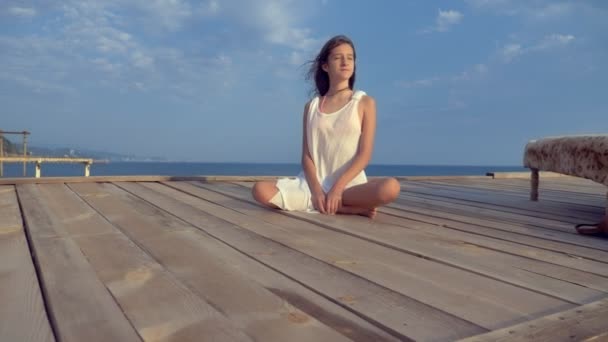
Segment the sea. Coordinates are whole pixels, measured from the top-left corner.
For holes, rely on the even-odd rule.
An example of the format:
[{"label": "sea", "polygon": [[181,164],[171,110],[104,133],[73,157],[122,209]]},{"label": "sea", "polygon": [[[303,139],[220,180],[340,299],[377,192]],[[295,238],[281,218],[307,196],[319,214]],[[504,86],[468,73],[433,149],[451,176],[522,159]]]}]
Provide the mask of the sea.
[{"label": "sea", "polygon": [[[108,162],[106,163],[94,163],[91,167],[90,172],[91,176],[157,175],[166,176],[210,176],[214,175],[265,176],[295,176],[301,171],[301,164],[279,163],[223,163],[201,162]],[[522,172],[528,170],[519,166],[492,166],[416,165],[377,165],[371,164],[365,169],[367,176],[450,176],[475,175],[482,176],[489,172]],[[84,166],[80,164],[63,164],[43,163],[41,167],[41,177],[84,176]],[[23,177],[23,163],[3,163],[3,177]],[[25,177],[34,177],[35,171],[33,163],[27,163]]]}]

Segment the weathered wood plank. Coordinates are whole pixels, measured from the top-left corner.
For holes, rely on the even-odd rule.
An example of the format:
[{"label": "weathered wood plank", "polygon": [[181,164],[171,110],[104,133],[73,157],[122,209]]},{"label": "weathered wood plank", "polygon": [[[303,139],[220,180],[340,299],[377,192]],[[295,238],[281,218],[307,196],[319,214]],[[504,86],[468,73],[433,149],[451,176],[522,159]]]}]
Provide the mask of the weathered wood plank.
[{"label": "weathered wood plank", "polygon": [[542,195],[542,201],[538,202],[529,200],[530,196],[530,186],[526,187],[519,187],[511,185],[502,184],[502,182],[494,182],[481,181],[473,183],[463,181],[462,183],[433,181],[434,182],[415,183],[418,185],[428,185],[432,188],[455,190],[476,195],[488,195],[495,197],[504,198],[514,202],[517,207],[524,209],[536,209],[557,211],[559,215],[583,215],[596,212],[598,206],[604,203],[605,191],[597,194],[586,193],[582,190],[573,186],[569,191],[552,188],[542,187],[540,191]]},{"label": "weathered wood plank", "polygon": [[[193,227],[110,184],[96,184],[90,183],[69,185],[88,203],[150,254],[157,262],[168,270],[175,278],[188,287],[189,298],[197,295],[207,299],[235,325],[257,341],[306,341],[319,340],[344,341],[349,339],[294,307],[280,297],[248,278],[245,272],[236,272],[225,266],[224,253],[216,247],[217,254],[210,254],[205,245],[198,243],[201,239],[211,240]],[[161,314],[175,322],[174,312],[188,301],[177,298],[171,298],[158,289],[149,288],[147,292],[138,288],[137,298],[153,297],[155,293],[163,293],[163,303],[151,304],[148,310],[158,307]],[[189,340],[196,340],[202,336],[211,336],[206,332],[189,329],[192,333]],[[119,280],[125,275],[114,268],[107,268],[106,272],[121,273],[116,276]],[[212,326],[208,323],[204,323],[208,330]],[[182,336],[179,340],[185,340]]]},{"label": "weathered wood plank", "polygon": [[[462,183],[453,183],[438,181],[429,181],[425,182],[416,182],[412,185],[432,189],[450,191],[472,195],[498,197],[501,199],[523,204],[523,208],[528,208],[530,189],[528,188],[515,189],[511,186],[484,181],[480,181],[473,183],[463,181]],[[572,189],[577,191],[566,191],[543,187],[540,190],[543,196],[543,205],[548,208],[552,208],[566,207],[575,212],[579,211],[583,213],[592,212],[597,206],[602,207],[605,192],[598,194],[589,194],[573,187]]]},{"label": "weathered wood plank", "polygon": [[[102,176],[80,177],[57,177],[27,178],[0,178],[0,185],[36,184],[53,183],[72,183],[105,182],[151,182],[174,181],[191,181],[214,182],[234,182],[238,181],[251,182],[267,180],[275,180],[279,178],[290,177],[294,176],[227,176],[223,175],[183,176],[140,175],[134,176]],[[436,180],[459,179],[471,179],[488,178],[485,176],[399,176],[395,178],[406,181],[419,180]],[[372,179],[376,177],[368,177]]]},{"label": "weathered wood plank", "polygon": [[[523,171],[521,172],[488,172],[488,175],[496,179],[508,179],[512,178],[519,179],[530,179],[530,171]],[[539,172],[542,177],[555,178],[561,179],[564,178],[574,178],[570,176],[553,172],[545,171],[541,171]]]},{"label": "weathered wood plank", "polygon": [[533,341],[537,342],[583,341],[605,341],[608,336],[608,299],[603,299],[592,303],[527,322],[488,333],[480,336],[476,336],[461,340],[461,342],[508,341]]},{"label": "weathered wood plank", "polygon": [[577,199],[580,203],[573,201],[569,202],[567,196],[561,196],[561,201],[547,201],[535,202],[529,200],[529,193],[515,196],[504,192],[496,192],[480,189],[474,190],[453,186],[451,188],[424,183],[417,182],[413,183],[408,183],[404,188],[403,194],[443,197],[447,199],[454,200],[466,201],[472,204],[490,204],[505,208],[503,209],[517,209],[521,212],[531,212],[536,213],[545,209],[559,209],[558,215],[574,216],[592,213],[602,210],[602,202],[598,199],[583,200]]},{"label": "weathered wood plank", "polygon": [[206,182],[225,181],[255,181],[276,179],[276,176],[157,176],[155,175],[151,176],[138,175],[134,176],[101,176],[79,177],[53,177],[31,178],[0,178],[0,185],[38,184],[52,184],[75,183],[108,182],[147,182],[170,181],[202,181]]},{"label": "weathered wood plank", "polygon": [[[608,291],[608,278],[555,265],[519,257],[480,247],[472,243],[439,235],[429,234],[411,229],[404,229],[390,225],[379,226],[375,222],[357,217],[313,215],[296,212],[280,212],[285,216],[295,217],[348,234],[352,234],[407,253],[418,255],[479,274],[559,298],[577,303],[585,303],[602,296],[603,291]],[[251,196],[241,188],[224,184],[199,185],[208,189],[212,189],[245,201],[252,203]],[[270,222],[275,216],[265,215],[264,219]],[[233,209],[236,204],[226,201]],[[455,283],[453,275],[450,279],[451,285]],[[205,193],[206,198],[212,198],[211,194]],[[601,265],[596,269],[605,269],[605,265]],[[587,288],[572,284],[584,284]],[[417,225],[413,221],[412,226]]]},{"label": "weathered wood plank", "polygon": [[[594,237],[585,236],[577,234],[571,229],[565,232],[546,229],[542,227],[533,226],[526,222],[522,223],[512,222],[505,220],[488,219],[480,218],[474,210],[455,213],[451,210],[445,210],[445,207],[438,204],[448,202],[428,199],[420,199],[421,203],[429,204],[424,207],[408,201],[407,205],[396,203],[391,204],[390,207],[381,207],[380,211],[396,216],[433,224],[444,225],[448,228],[461,230],[467,232],[546,249],[567,254],[576,257],[581,257],[605,263],[608,259],[608,241]],[[251,188],[254,183],[238,182],[236,184]]]},{"label": "weathered wood plank", "polygon": [[475,210],[468,210],[467,208],[450,206],[449,202],[422,199],[422,200],[411,198],[406,199],[402,199],[382,208],[381,210],[390,209],[423,214],[427,216],[447,218],[454,218],[465,223],[470,223],[525,235],[538,237],[550,240],[559,241],[600,250],[608,251],[608,244],[603,240],[592,237],[579,235],[566,225],[551,226],[544,224],[535,224],[534,220],[528,221],[519,218],[501,217],[499,213],[492,214],[485,212],[480,213]]},{"label": "weathered wood plank", "polygon": [[[500,205],[507,204],[528,203],[529,194],[508,193],[504,192],[498,197],[486,190],[481,190],[467,189],[456,186],[451,187],[421,182],[410,182],[404,189],[404,191],[425,194],[429,194],[451,198],[455,198],[468,199],[473,202],[487,202]],[[586,198],[580,198],[576,196],[549,196],[541,197],[549,204],[555,205],[564,204],[569,204],[567,206],[582,212],[591,211],[597,208],[604,208],[603,198],[595,196]]]},{"label": "weathered wood plank", "polygon": [[[38,194],[68,234],[65,238],[71,238],[76,244],[110,293],[143,340],[150,341],[198,341],[202,335],[212,339],[232,341],[252,341],[242,331],[233,325],[211,305],[189,290],[170,273],[82,200],[66,186],[57,184],[38,185]],[[88,233],[83,233],[79,227],[87,226]],[[123,210],[119,215],[128,215],[129,211]],[[105,193],[95,194],[104,197]]]},{"label": "weathered wood plank", "polygon": [[[562,189],[577,192],[600,194],[604,191],[605,185],[587,179],[575,177],[568,177],[564,178],[541,178],[540,183],[540,187],[546,189]],[[529,189],[530,184],[529,180],[519,179],[502,179],[498,180],[494,180],[496,184],[503,184],[511,186],[516,186]],[[479,179],[480,183],[487,183],[486,180]],[[468,180],[462,180],[466,182]]]},{"label": "weathered wood plank", "polygon": [[[336,265],[366,278],[458,316],[489,328],[498,326],[509,320],[521,320],[525,316],[540,315],[548,311],[561,309],[570,305],[558,300],[470,272],[428,260],[428,255],[417,253],[402,253],[394,249],[386,248],[388,244],[369,243],[372,239],[358,239],[360,225],[349,221],[350,232],[336,229],[335,222],[341,218],[327,216],[329,221],[317,223],[316,218],[326,221],[318,215],[310,215],[315,224],[300,219],[294,219],[260,207],[203,189],[197,189],[188,184],[178,183],[171,183],[171,185],[198,196],[238,211],[241,215],[222,215],[222,219],[229,220],[237,224],[250,226],[257,232],[324,260],[338,260],[345,259],[352,262]],[[437,242],[417,238],[420,237],[405,231],[410,244],[424,245]],[[289,239],[276,234],[267,227],[276,227],[287,229],[294,237]],[[300,236],[314,237],[314,248],[299,245]],[[364,228],[377,234],[385,229],[374,229],[368,225]],[[204,187],[217,188],[219,184],[198,184]],[[513,298],[527,299],[514,302]],[[399,229],[398,235],[405,230]]]},{"label": "weathered wood plank", "polygon": [[[394,203],[400,205],[418,207],[434,210],[450,212],[456,214],[474,216],[480,218],[502,222],[523,224],[549,230],[561,231],[574,234],[574,223],[580,223],[580,220],[570,219],[532,212],[521,213],[516,210],[491,204],[477,203],[469,202],[455,198],[443,198],[430,195],[421,195],[401,194]],[[391,203],[388,207],[395,207]]]},{"label": "weathered wood plank", "polygon": [[35,342],[39,341],[50,342],[55,340],[46,312],[41,291],[25,233],[14,187],[10,186],[0,186],[0,322],[0,339],[6,341],[30,341]]},{"label": "weathered wood plank", "polygon": [[[158,185],[160,192],[151,189],[140,184],[122,183],[119,186],[155,205],[170,212],[243,253],[294,280],[344,308],[354,312],[374,324],[389,330],[405,339],[409,338],[417,340],[451,340],[472,335],[476,331],[488,330],[478,326],[364,279],[344,270],[356,266],[352,258],[346,258],[336,254],[332,259],[319,260],[253,232],[245,222],[245,227],[235,225],[210,214],[227,214],[233,210],[206,201],[164,186]],[[298,238],[296,242],[303,247],[319,249],[316,245],[319,240],[316,236]],[[277,233],[286,236],[293,236],[289,229],[280,229]],[[247,217],[242,218],[249,221]]]},{"label": "weathered wood plank", "polygon": [[92,268],[72,238],[61,238],[56,230],[62,223],[47,207],[36,185],[18,185],[17,189],[23,212],[26,225],[32,239],[35,259],[40,270],[48,311],[57,339],[61,341],[138,341],[140,338],[110,294],[99,280]]},{"label": "weathered wood plank", "polygon": [[[595,238],[584,236],[578,236],[566,233],[556,232],[544,233],[532,228],[521,225],[509,224],[480,219],[473,216],[456,215],[439,211],[429,210],[399,205],[392,207],[383,207],[378,211],[397,217],[432,224],[448,230],[455,230],[495,239],[499,241],[506,241],[529,247],[539,248],[562,254],[571,258],[580,258],[608,264],[608,244]],[[377,220],[381,222],[400,223],[381,215]],[[606,250],[588,248],[587,244],[592,246],[596,244]]]}]

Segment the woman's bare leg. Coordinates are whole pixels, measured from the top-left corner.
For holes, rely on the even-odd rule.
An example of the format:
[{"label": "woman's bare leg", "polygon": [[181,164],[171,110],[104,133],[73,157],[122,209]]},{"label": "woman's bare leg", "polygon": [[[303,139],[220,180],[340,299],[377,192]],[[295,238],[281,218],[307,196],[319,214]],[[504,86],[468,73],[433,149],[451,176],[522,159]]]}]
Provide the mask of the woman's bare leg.
[{"label": "woman's bare leg", "polygon": [[394,178],[382,178],[371,180],[365,184],[357,185],[345,190],[342,197],[342,207],[338,209],[338,213],[347,214],[355,214],[364,215],[373,218],[376,214],[376,208],[394,201],[398,196],[400,192],[400,183]]},{"label": "woman's bare leg", "polygon": [[252,194],[254,199],[258,202],[264,205],[275,209],[279,209],[279,207],[269,201],[277,194],[279,190],[276,186],[277,181],[260,181],[255,183],[252,189]]},{"label": "woman's bare leg", "polygon": [[374,218],[376,216],[377,210],[376,208],[370,208],[372,209],[347,206],[342,206],[338,209],[337,213],[341,214],[352,215],[359,215],[366,216],[370,218]]}]

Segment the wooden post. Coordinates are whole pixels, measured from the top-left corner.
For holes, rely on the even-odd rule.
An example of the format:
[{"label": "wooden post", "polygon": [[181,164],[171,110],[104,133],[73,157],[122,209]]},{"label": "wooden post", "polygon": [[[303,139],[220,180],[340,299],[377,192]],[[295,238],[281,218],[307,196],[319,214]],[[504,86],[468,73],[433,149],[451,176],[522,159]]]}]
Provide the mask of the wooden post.
[{"label": "wooden post", "polygon": [[[23,155],[25,159],[27,156],[27,134],[28,134],[25,130],[23,133]],[[24,161],[23,164],[23,175],[25,178],[26,174],[26,161]]]},{"label": "wooden post", "polygon": [[84,176],[87,177],[89,177],[90,173],[90,167],[91,163],[87,162],[83,164],[85,164],[85,172]]},{"label": "wooden post", "polygon": [[530,200],[533,201],[538,201],[539,178],[539,170],[535,168],[531,168],[531,187]]},{"label": "wooden post", "polygon": [[0,129],[0,177],[3,177],[3,162],[1,159],[2,158],[4,157],[4,140],[3,135],[1,130]]},{"label": "wooden post", "polygon": [[35,178],[40,178],[41,174],[41,162],[42,161],[38,160],[35,165]]}]

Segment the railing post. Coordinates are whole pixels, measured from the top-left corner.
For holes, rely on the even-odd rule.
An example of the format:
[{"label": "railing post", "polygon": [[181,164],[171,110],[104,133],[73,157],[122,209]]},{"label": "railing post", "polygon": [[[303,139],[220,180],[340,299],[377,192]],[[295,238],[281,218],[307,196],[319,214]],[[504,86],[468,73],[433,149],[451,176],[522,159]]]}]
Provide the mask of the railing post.
[{"label": "railing post", "polygon": [[[24,131],[23,134],[23,155],[25,159],[27,156],[27,136],[28,132]],[[26,163],[27,163],[24,159],[23,166],[23,175],[25,178],[26,174]]]},{"label": "railing post", "polygon": [[531,187],[530,200],[533,201],[538,201],[539,178],[539,170],[535,168],[531,168]]},{"label": "railing post", "polygon": [[89,177],[90,173],[90,167],[91,163],[87,162],[83,164],[85,164],[85,172],[84,176],[87,177]]},{"label": "railing post", "polygon": [[3,177],[3,162],[1,159],[2,158],[4,157],[4,137],[1,130],[0,129],[0,177]]},{"label": "railing post", "polygon": [[37,160],[35,166],[35,178],[40,178],[41,174],[41,161],[39,160]]}]

